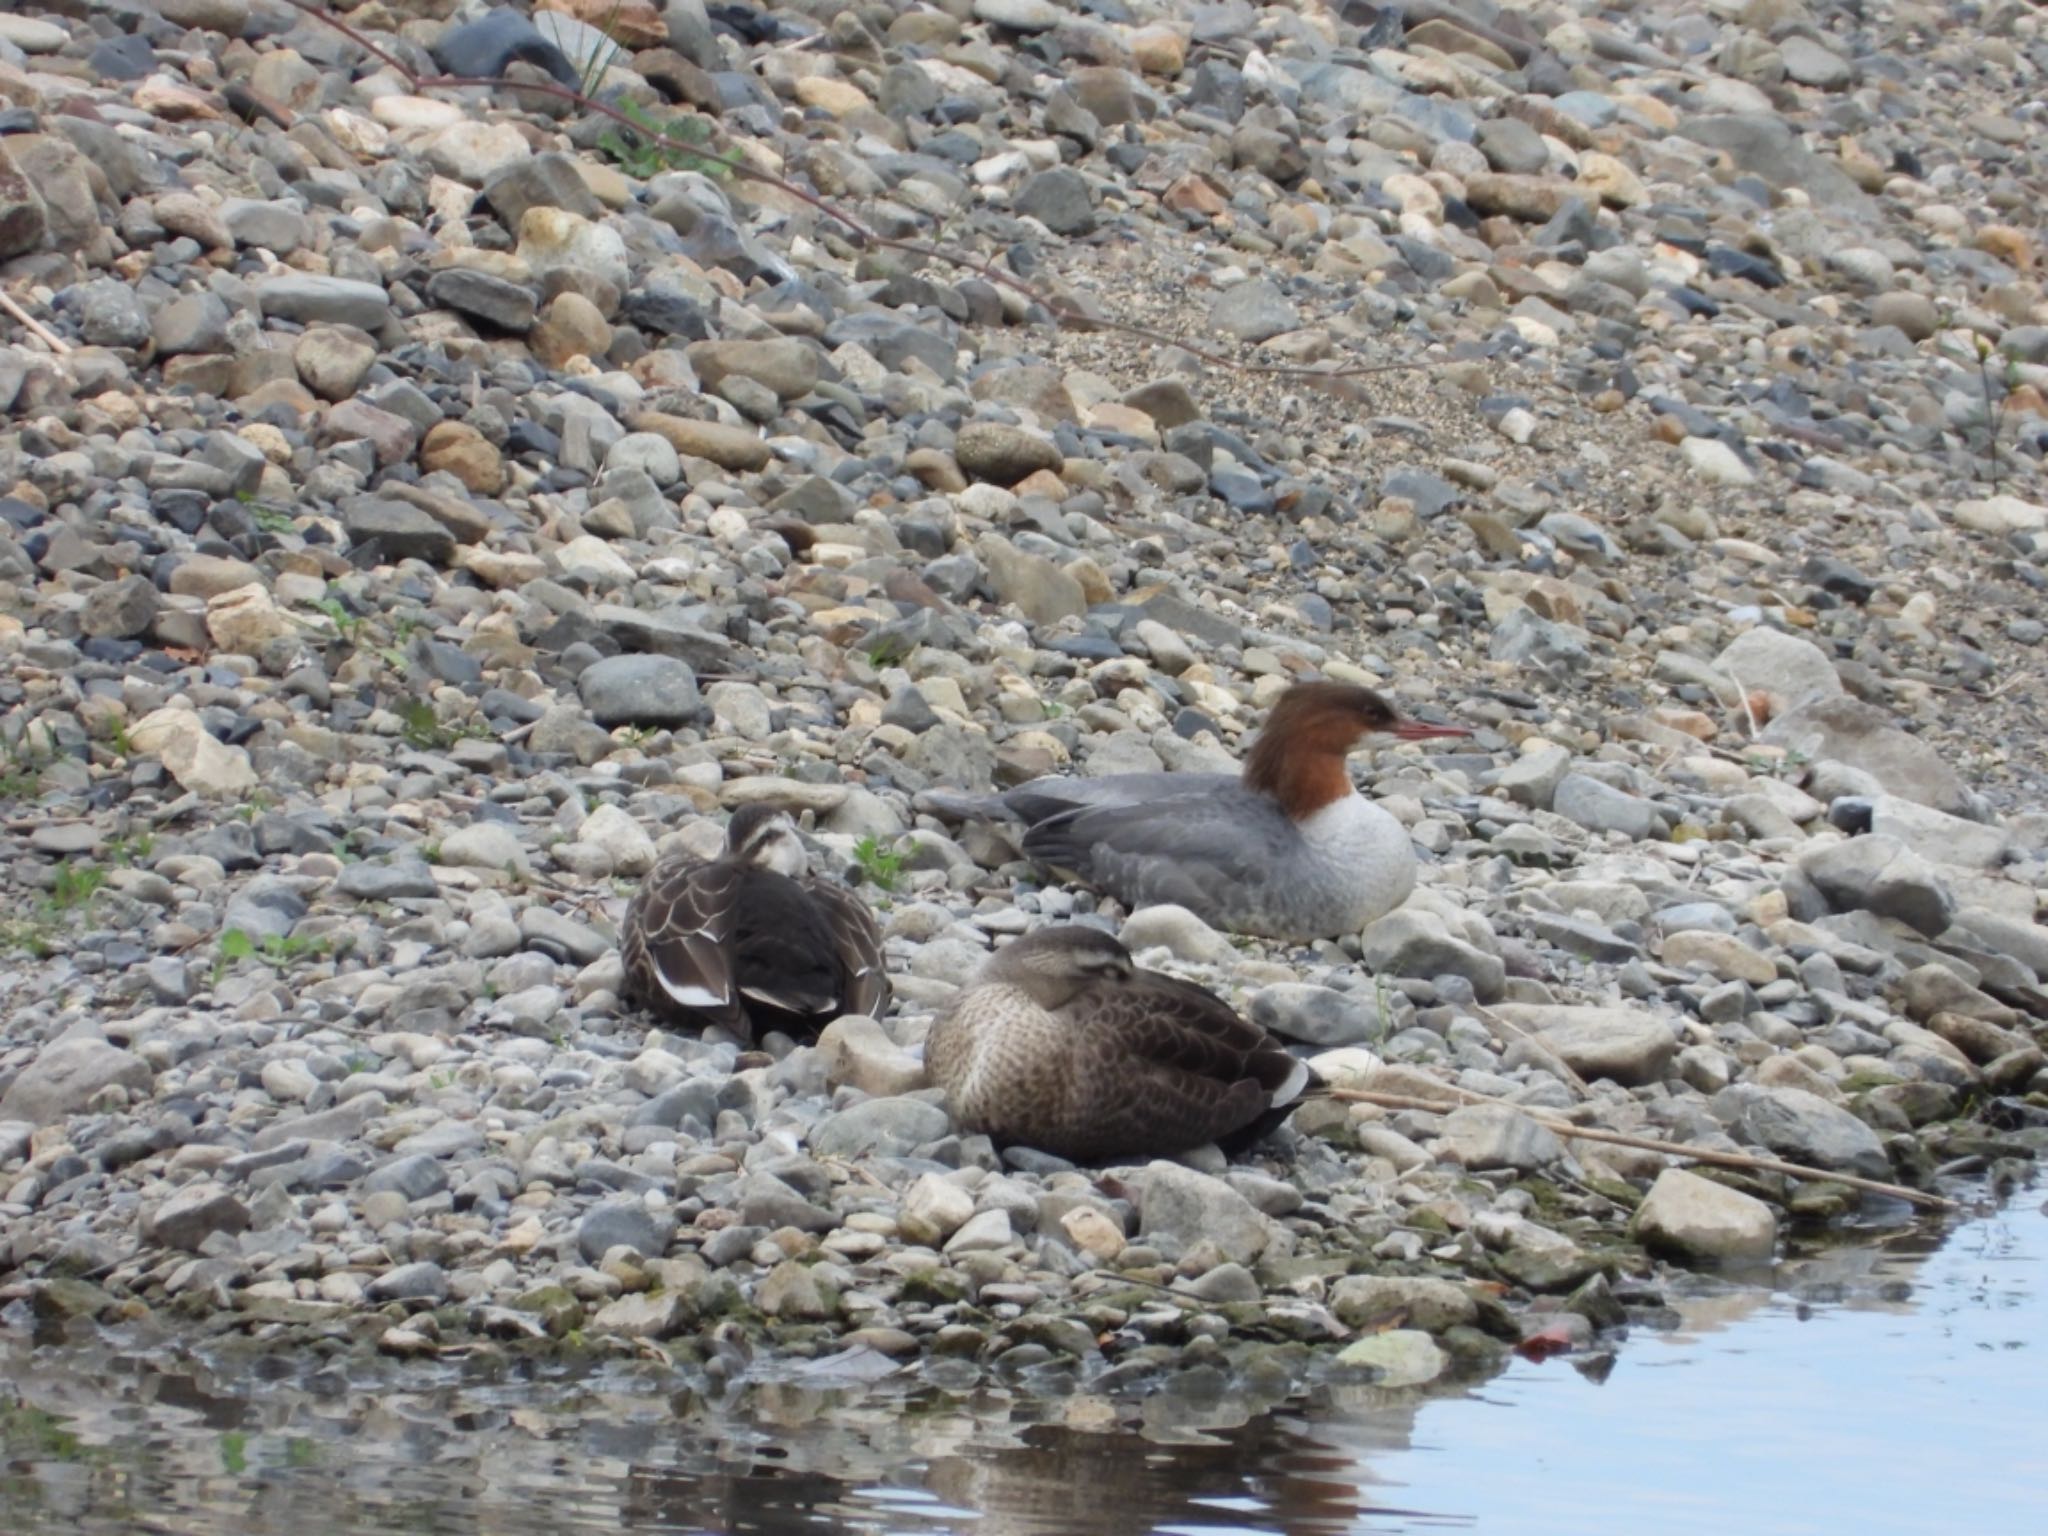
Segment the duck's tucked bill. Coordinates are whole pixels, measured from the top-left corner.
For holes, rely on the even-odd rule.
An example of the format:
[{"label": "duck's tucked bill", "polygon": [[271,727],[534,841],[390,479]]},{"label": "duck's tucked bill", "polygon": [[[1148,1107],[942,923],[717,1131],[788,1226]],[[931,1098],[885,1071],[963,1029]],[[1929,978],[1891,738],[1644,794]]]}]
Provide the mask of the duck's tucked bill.
[{"label": "duck's tucked bill", "polygon": [[628,996],[656,1013],[697,1029],[718,1026],[749,1041],[771,1029],[808,1039],[841,1014],[885,1012],[889,994],[880,933],[869,910],[851,890],[810,874],[803,845],[788,814],[768,807],[746,807],[732,816],[724,856],[708,862],[677,854],[657,863],[628,907],[620,935]]}]

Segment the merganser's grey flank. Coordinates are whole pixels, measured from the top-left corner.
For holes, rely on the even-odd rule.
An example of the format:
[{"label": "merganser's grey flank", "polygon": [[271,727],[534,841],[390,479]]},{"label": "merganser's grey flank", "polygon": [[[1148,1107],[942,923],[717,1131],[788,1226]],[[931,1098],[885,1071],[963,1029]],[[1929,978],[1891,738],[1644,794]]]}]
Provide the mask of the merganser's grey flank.
[{"label": "merganser's grey flank", "polygon": [[1354,933],[1407,900],[1418,865],[1407,831],[1391,813],[1356,793],[1345,757],[1369,736],[1386,735],[1408,740],[1471,735],[1464,727],[1407,719],[1377,693],[1362,687],[1316,681],[1293,686],[1275,702],[1240,775],[1141,773],[1091,778],[1047,775],[992,797],[928,794],[919,803],[942,813],[1008,816],[1025,822],[1024,853],[1114,895],[1129,906],[1178,903],[1220,929],[1283,940],[1308,941]]},{"label": "merganser's grey flank", "polygon": [[924,1051],[933,1081],[944,1090],[958,1126],[1079,1162],[1169,1155],[1218,1140],[1246,1139],[1274,1126],[1316,1080],[1308,1068],[1263,1029],[1239,1016],[1220,998],[1191,982],[1137,968],[1121,943],[1098,929],[1071,925],[1040,929],[999,949],[935,1018]]},{"label": "merganser's grey flank", "polygon": [[713,862],[675,854],[658,862],[628,906],[620,933],[627,995],[652,1011],[699,1029],[717,1025],[750,1041],[771,1028],[805,1039],[842,1014],[880,1015],[890,999],[879,930],[870,911],[850,889],[809,875],[807,852],[788,813],[762,805],[737,810],[727,826],[727,853]]}]

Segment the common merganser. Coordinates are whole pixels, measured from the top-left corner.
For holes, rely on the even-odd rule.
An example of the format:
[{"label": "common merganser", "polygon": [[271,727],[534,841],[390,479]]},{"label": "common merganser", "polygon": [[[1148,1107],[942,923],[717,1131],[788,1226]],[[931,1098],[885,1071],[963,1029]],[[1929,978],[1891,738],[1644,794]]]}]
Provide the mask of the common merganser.
[{"label": "common merganser", "polygon": [[925,1061],[960,1127],[1081,1162],[1177,1153],[1210,1142],[1271,1128],[1315,1080],[1308,1067],[1266,1032],[1197,984],[1136,967],[1128,951],[1114,937],[1083,925],[1039,929],[1000,948],[936,1017],[926,1038]]},{"label": "common merganser", "polygon": [[1362,687],[1317,681],[1293,686],[1275,702],[1239,776],[1191,773],[1133,773],[1094,778],[1045,776],[991,797],[927,794],[920,803],[941,813],[1005,815],[1025,822],[1024,853],[1112,894],[1129,906],[1178,903],[1219,929],[1282,940],[1308,941],[1355,933],[1402,903],[1413,889],[1418,861],[1406,830],[1391,813],[1357,793],[1345,760],[1364,738],[1381,734],[1407,740],[1470,736],[1464,727],[1405,718],[1381,695]]},{"label": "common merganser", "polygon": [[808,874],[808,854],[788,813],[770,807],[749,805],[734,813],[727,827],[727,852],[714,862],[676,853],[658,862],[628,906],[620,933],[627,994],[655,1012],[700,1029],[716,1025],[749,1040],[772,1028],[805,1039],[842,1014],[880,1015],[890,999],[880,933],[871,912],[850,889]]}]

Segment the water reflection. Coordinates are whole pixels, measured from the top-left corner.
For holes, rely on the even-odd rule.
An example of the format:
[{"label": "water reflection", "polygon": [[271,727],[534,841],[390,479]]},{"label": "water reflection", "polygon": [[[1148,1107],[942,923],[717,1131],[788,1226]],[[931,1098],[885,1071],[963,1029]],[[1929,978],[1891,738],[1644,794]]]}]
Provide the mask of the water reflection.
[{"label": "water reflection", "polygon": [[1620,1533],[1892,1532],[1956,1526],[1989,1535],[2035,1529],[2048,1494],[2048,1429],[2034,1352],[2048,1320],[2048,1217],[2033,1206],[1964,1225],[1937,1249],[1918,1232],[1781,1266],[1774,1292],[1707,1286],[1676,1300],[1676,1328],[1630,1340],[1605,1381],[1567,1361],[1521,1362],[1485,1386],[1425,1395],[1330,1383],[1286,1402],[1243,1394],[1214,1377],[1139,1396],[1013,1394],[931,1373],[864,1371],[858,1359],[807,1368],[806,1380],[758,1382],[738,1398],[700,1399],[650,1368],[616,1368],[574,1380],[483,1369],[423,1384],[422,1368],[274,1356],[225,1362],[156,1342],[31,1344],[22,1306],[0,1318],[0,1530],[14,1536],[249,1533],[253,1536],[568,1536],[625,1531],[701,1536],[908,1536],[971,1531],[980,1536],[1381,1536],[1438,1531]]}]

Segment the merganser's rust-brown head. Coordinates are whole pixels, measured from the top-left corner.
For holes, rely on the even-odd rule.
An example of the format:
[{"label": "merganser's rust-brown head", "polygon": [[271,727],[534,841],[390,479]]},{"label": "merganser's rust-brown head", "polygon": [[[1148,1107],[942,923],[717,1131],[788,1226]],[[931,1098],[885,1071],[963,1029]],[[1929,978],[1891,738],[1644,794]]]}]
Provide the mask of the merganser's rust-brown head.
[{"label": "merganser's rust-brown head", "polygon": [[1291,819],[1300,820],[1354,791],[1345,759],[1365,738],[1382,735],[1408,740],[1470,736],[1468,728],[1406,718],[1386,699],[1368,688],[1328,682],[1295,684],[1275,702],[1243,768],[1245,787],[1274,797]]}]

